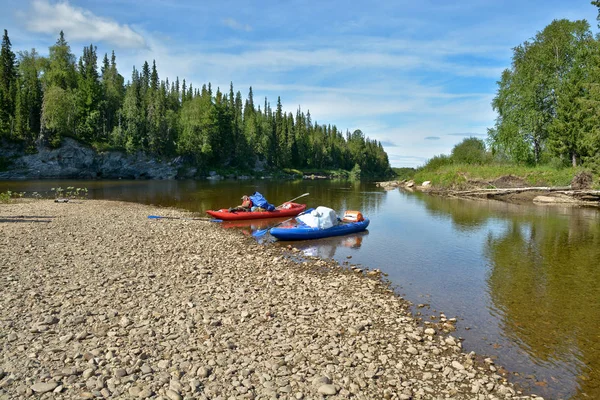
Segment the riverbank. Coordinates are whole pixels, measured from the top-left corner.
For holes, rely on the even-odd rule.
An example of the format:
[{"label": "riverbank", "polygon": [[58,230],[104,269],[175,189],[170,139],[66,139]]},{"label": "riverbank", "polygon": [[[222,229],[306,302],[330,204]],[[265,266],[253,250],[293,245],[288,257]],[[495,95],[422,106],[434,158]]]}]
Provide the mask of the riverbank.
[{"label": "riverbank", "polygon": [[300,263],[293,261],[294,251],[258,244],[252,239],[209,222],[182,219],[151,220],[146,217],[153,214],[185,218],[184,212],[130,203],[88,200],[58,203],[47,200],[29,200],[0,205],[1,258],[0,283],[5,289],[0,299],[0,399],[6,399],[50,392],[52,398],[222,398],[329,398],[470,399],[530,398],[519,395],[490,359],[462,353],[460,340],[431,327],[422,329],[408,311],[409,303],[394,295],[383,282],[341,268],[333,262],[313,259]]},{"label": "riverbank", "polygon": [[434,186],[428,181],[418,183],[413,180],[392,181],[378,182],[377,186],[390,190],[397,188],[408,191],[419,191],[442,196],[477,199],[489,199],[521,204],[530,203],[549,205],[600,207],[600,190],[584,189],[579,188],[575,185],[560,187],[549,186],[545,187],[538,186],[528,187],[523,179],[509,175],[498,178],[494,182],[480,181],[471,181],[468,185],[463,185],[459,188]]}]

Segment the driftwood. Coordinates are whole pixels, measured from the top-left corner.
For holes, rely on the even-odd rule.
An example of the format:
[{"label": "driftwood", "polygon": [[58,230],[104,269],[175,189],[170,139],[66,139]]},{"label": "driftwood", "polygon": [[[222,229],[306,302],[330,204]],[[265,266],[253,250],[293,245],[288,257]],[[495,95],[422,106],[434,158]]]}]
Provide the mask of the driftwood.
[{"label": "driftwood", "polygon": [[[570,191],[571,187],[523,187],[519,188],[482,188],[469,190],[459,191],[453,191],[452,193],[459,195],[482,194],[506,194],[519,193],[531,191],[538,192],[549,192],[566,191]],[[596,192],[600,193],[600,191]]]},{"label": "driftwood", "polygon": [[453,191],[451,190],[441,194],[453,197],[460,197],[498,199],[503,199],[512,195],[517,195],[529,192],[531,196],[547,194],[549,196],[539,196],[545,198],[545,202],[549,202],[547,198],[554,198],[556,203],[570,203],[582,205],[600,206],[600,190],[574,190],[569,187],[522,187],[518,188],[483,188],[467,190],[459,190]]}]

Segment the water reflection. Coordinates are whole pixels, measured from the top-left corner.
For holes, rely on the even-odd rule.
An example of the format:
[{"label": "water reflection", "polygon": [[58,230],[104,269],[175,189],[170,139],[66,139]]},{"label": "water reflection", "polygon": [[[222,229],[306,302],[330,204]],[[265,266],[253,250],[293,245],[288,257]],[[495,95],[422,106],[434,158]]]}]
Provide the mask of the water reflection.
[{"label": "water reflection", "polygon": [[300,250],[303,255],[308,256],[313,256],[328,259],[334,259],[336,255],[336,251],[342,248],[353,250],[357,250],[362,246],[364,238],[368,237],[369,231],[365,231],[348,235],[314,240],[299,241],[297,242],[292,241],[280,242],[279,245],[292,246]]},{"label": "water reflection", "polygon": [[545,218],[521,218],[510,221],[505,231],[499,236],[490,235],[486,241],[485,252],[492,266],[488,282],[492,304],[500,316],[504,334],[512,341],[520,344],[521,348],[541,365],[555,370],[558,366],[563,375],[544,377],[537,384],[541,386],[554,386],[558,392],[570,386],[568,381],[575,381],[577,391],[574,398],[600,398],[600,226],[596,220],[575,213],[569,218],[558,218],[550,215]]},{"label": "water reflection", "polygon": [[[476,349],[487,354],[495,354],[502,364],[520,373],[514,380],[534,392],[549,398],[600,399],[600,220],[598,210],[583,208],[522,205],[491,201],[450,200],[438,197],[414,195],[422,200],[428,215],[439,220],[451,222],[454,230],[465,238],[484,237],[481,250],[488,272],[485,279],[489,317],[479,317],[480,323],[468,321],[478,329],[471,331],[460,330],[459,334],[468,338],[468,346],[477,347],[473,342],[477,333],[493,347]],[[478,325],[486,320],[496,327]]]},{"label": "water reflection", "polygon": [[251,236],[255,232],[259,230],[264,230],[269,228],[280,224],[288,220],[290,218],[273,218],[269,219],[248,220],[232,221],[224,221],[220,223],[223,228],[228,229],[236,229],[240,231],[247,236]]}]

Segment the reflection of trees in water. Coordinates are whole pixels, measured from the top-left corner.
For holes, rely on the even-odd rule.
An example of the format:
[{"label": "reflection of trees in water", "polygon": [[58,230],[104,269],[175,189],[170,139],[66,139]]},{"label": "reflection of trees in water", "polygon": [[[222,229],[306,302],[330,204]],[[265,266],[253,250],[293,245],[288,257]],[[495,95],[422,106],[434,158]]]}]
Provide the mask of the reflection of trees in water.
[{"label": "reflection of trees in water", "polygon": [[[566,219],[555,215],[548,218],[528,218],[528,223],[514,217],[507,230],[499,237],[489,236],[485,246],[485,252],[492,266],[488,284],[493,305],[502,312],[504,333],[535,358],[552,364],[567,365],[577,380],[579,387],[577,397],[600,398],[600,258],[600,226],[597,220],[573,215]],[[561,379],[572,379],[572,377],[554,377],[560,389]],[[548,384],[554,384],[551,377]],[[575,356],[579,361],[572,361]]]},{"label": "reflection of trees in water", "polygon": [[544,206],[528,204],[524,205],[492,200],[478,200],[450,198],[425,194],[419,192],[410,195],[421,198],[429,215],[436,217],[450,218],[456,230],[465,231],[476,230],[482,226],[490,219],[498,219],[519,218],[528,221],[541,217],[549,217],[561,215],[566,215],[573,219],[572,223],[577,224],[579,220],[589,218],[597,221],[599,217],[598,209],[583,208],[554,205]]},{"label": "reflection of trees in water", "polygon": [[454,228],[460,231],[467,231],[479,229],[488,219],[493,218],[498,210],[490,207],[490,204],[485,204],[482,202],[473,200],[451,199],[444,197],[418,194],[423,201],[428,214],[435,217],[451,218]]}]

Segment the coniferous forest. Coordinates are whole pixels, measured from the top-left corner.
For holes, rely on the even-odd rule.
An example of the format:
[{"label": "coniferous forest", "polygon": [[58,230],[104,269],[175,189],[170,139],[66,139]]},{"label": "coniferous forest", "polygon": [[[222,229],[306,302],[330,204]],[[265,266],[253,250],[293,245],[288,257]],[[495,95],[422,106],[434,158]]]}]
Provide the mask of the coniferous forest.
[{"label": "coniferous forest", "polygon": [[43,57],[35,50],[13,52],[8,32],[4,30],[0,55],[0,140],[22,143],[27,150],[33,152],[40,141],[52,147],[59,147],[63,138],[70,137],[101,150],[122,150],[132,153],[141,151],[162,159],[181,156],[189,163],[201,168],[228,167],[251,170],[258,162],[271,168],[328,169],[360,170],[363,176],[385,176],[391,173],[388,157],[380,142],[366,138],[360,130],[341,132],[335,125],[319,124],[299,108],[295,114],[284,112],[280,97],[273,109],[267,98],[255,102],[251,86],[245,99],[231,84],[226,92],[212,88],[210,82],[198,88],[183,80],[160,79],[156,63],[145,62],[139,71],[135,66],[127,81],[118,71],[115,53],[105,55],[99,64],[96,46],[85,47],[78,59],[73,53],[63,33],[49,49],[48,57]]}]

